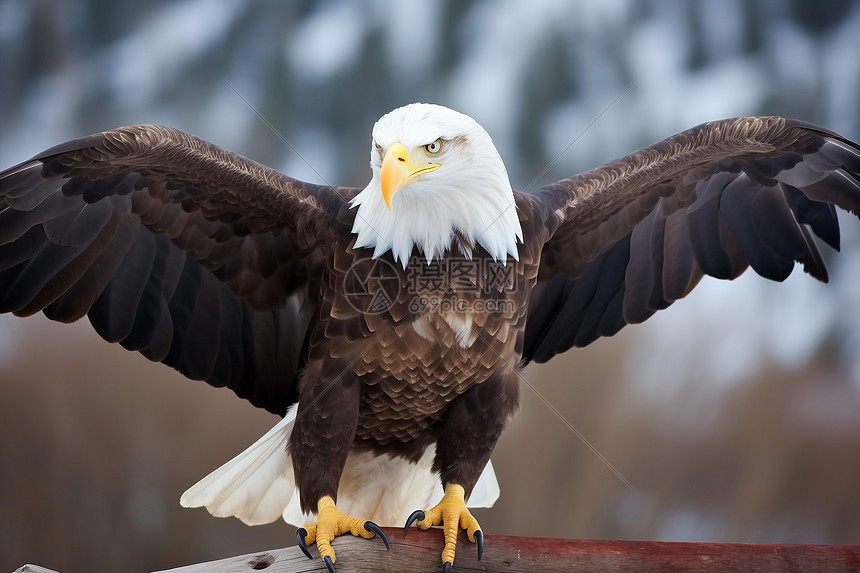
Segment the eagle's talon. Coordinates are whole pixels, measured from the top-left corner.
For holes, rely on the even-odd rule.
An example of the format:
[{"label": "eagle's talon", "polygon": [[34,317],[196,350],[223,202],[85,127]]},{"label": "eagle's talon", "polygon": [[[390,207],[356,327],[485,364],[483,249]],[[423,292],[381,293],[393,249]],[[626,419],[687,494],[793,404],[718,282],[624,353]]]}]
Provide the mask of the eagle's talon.
[{"label": "eagle's talon", "polygon": [[381,538],[385,545],[387,550],[390,551],[390,544],[388,539],[386,535],[378,525],[371,521],[367,521],[364,525],[364,528],[369,531]]},{"label": "eagle's talon", "polygon": [[408,531],[413,523],[417,521],[423,521],[425,518],[425,514],[423,510],[416,510],[409,516],[405,524],[403,537],[406,538]]},{"label": "eagle's talon", "polygon": [[307,537],[307,532],[305,528],[298,528],[296,532],[297,543],[299,547],[304,554],[309,559],[313,559],[313,557],[309,551],[305,541],[306,535]]},{"label": "eagle's talon", "polygon": [[312,558],[307,549],[308,544],[315,543],[320,555],[324,559],[328,572],[335,573],[334,564],[336,557],[335,552],[331,544],[339,535],[349,534],[371,540],[376,534],[383,540],[388,550],[390,546],[387,537],[375,523],[362,519],[343,514],[338,510],[332,496],[324,496],[319,499],[317,506],[317,521],[297,531],[297,539],[299,546],[307,557]]},{"label": "eagle's talon", "polygon": [[442,500],[435,506],[425,511],[419,510],[412,513],[407,520],[404,530],[404,537],[413,523],[417,521],[417,526],[424,531],[432,526],[441,525],[445,542],[441,557],[444,571],[449,571],[455,558],[458,532],[462,529],[466,531],[469,541],[476,543],[478,551],[478,561],[483,556],[483,534],[477,521],[467,509],[465,501],[465,491],[463,487],[457,484],[447,484]]},{"label": "eagle's talon", "polygon": [[452,564],[453,563],[445,561],[447,562],[443,563],[443,573],[450,573],[452,565]]}]

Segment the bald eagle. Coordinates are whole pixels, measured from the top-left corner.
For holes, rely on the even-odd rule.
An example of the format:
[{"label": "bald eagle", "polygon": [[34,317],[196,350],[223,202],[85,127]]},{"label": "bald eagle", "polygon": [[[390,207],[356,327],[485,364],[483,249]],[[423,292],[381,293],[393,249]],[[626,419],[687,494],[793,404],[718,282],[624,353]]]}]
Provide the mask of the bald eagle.
[{"label": "bald eagle", "polygon": [[500,433],[517,408],[520,368],[640,322],[689,293],[704,275],[733,280],[749,266],[766,278],[783,281],[798,261],[810,275],[825,282],[829,275],[814,235],[838,249],[839,231],[835,207],[860,213],[860,146],[828,130],[778,117],[737,118],[703,124],[603,166],[528,193],[513,191],[503,162],[486,131],[470,117],[437,105],[412,104],[384,115],[373,127],[370,151],[371,180],[363,190],[302,182],[180,131],[156,125],[127,126],[64,143],[0,173],[0,311],[25,316],[41,311],[51,319],[71,323],[86,315],[99,335],[214,386],[230,388],[241,398],[284,418],[256,443],[183,494],[184,506],[206,506],[215,516],[234,515],[251,525],[283,518],[303,526],[296,534],[303,551],[314,542],[331,572],[336,557],[330,543],[336,535],[385,536],[376,523],[444,527],[443,568],[451,568],[461,527],[482,552],[484,535],[466,504],[490,504],[499,493],[489,460]]}]

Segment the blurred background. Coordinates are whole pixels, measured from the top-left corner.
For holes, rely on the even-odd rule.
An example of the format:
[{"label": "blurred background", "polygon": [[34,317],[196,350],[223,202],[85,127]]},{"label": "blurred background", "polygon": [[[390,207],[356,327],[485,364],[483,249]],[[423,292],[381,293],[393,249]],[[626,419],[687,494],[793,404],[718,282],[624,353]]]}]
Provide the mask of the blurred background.
[{"label": "blurred background", "polygon": [[[829,0],[596,1],[298,2],[260,1],[0,0],[0,167],[7,167],[62,141],[128,123],[162,123],[183,129],[302,179],[362,187],[371,175],[367,164],[371,125],[384,112],[413,101],[437,102],[473,115],[494,137],[517,189],[533,188],[585,170],[703,121],[737,115],[778,114],[818,123],[860,142],[860,2]],[[860,527],[860,225],[854,216],[844,216],[842,254],[829,253],[831,285],[820,285],[798,270],[782,286],[748,273],[733,283],[705,279],[692,295],[641,325],[526,371],[521,414],[502,438],[493,458],[503,493],[496,506],[476,513],[486,533],[577,538],[767,542],[859,543]],[[178,506],[183,490],[258,438],[276,419],[223,391],[185,380],[170,369],[98,339],[86,322],[67,324],[0,316],[0,572],[31,562],[62,571],[150,571],[294,544],[293,528],[280,523],[254,528]],[[568,426],[573,426],[633,487],[627,486]]]}]

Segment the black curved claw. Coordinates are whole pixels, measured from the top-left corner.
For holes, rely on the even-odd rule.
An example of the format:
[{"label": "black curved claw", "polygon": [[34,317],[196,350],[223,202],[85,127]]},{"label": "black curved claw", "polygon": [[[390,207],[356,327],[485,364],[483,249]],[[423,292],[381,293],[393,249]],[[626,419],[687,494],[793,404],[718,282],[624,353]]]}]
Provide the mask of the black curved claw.
[{"label": "black curved claw", "polygon": [[477,530],[474,535],[475,542],[477,546],[478,556],[478,561],[481,560],[484,548],[484,543],[483,534],[481,530]]},{"label": "black curved claw", "polygon": [[452,565],[452,563],[450,562],[445,562],[443,565],[443,573],[450,573]]},{"label": "black curved claw", "polygon": [[387,550],[390,551],[390,545],[386,535],[385,534],[378,525],[370,521],[367,521],[364,526],[365,530],[372,532],[376,535],[381,538],[385,545]]},{"label": "black curved claw", "polygon": [[336,573],[333,563],[330,557],[325,555],[324,559],[327,568],[330,573]]},{"label": "black curved claw", "polygon": [[307,536],[307,531],[303,528],[299,528],[296,532],[297,543],[299,547],[306,557],[313,560],[313,558],[309,551],[305,541],[305,537]]},{"label": "black curved claw", "polygon": [[404,538],[405,538],[411,525],[416,521],[423,520],[425,519],[425,515],[424,511],[420,510],[416,510],[409,516],[406,522],[404,529]]}]

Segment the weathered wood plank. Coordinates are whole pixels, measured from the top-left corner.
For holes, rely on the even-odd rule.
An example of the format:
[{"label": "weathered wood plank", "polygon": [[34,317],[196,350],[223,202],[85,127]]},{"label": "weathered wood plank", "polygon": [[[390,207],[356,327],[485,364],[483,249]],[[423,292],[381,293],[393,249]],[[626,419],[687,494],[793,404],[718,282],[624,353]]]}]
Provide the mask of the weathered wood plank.
[{"label": "weathered wood plank", "polygon": [[[486,550],[482,562],[476,562],[475,548],[462,535],[454,570],[464,573],[476,571],[518,573],[537,571],[579,572],[588,571],[593,573],[627,571],[647,573],[668,572],[676,573],[793,572],[847,573],[860,571],[860,545],[749,544],[571,540],[501,536],[485,537]],[[439,531],[411,531],[406,541],[398,529],[386,529],[393,549],[388,553],[380,541],[341,536],[334,542],[338,557],[336,566],[339,573],[393,571],[408,573],[441,570],[442,537]],[[268,573],[326,573],[326,567],[312,548],[316,558],[310,561],[295,547],[233,557],[217,561],[181,567],[159,573],[247,573],[264,570]],[[24,565],[14,573],[58,573],[35,565]]]},{"label": "weathered wood plank", "polygon": [[[860,572],[860,545],[789,545],[570,540],[486,535],[484,556],[481,562],[476,561],[476,548],[461,535],[454,570],[463,573],[479,571],[520,573],[536,571],[581,572],[616,572],[621,571],[691,573],[724,573],[758,571],[777,572]],[[413,530],[405,541],[399,529],[385,529],[391,543],[391,551],[387,553],[379,540],[366,540],[348,536],[340,537],[333,543],[337,554],[336,567],[339,573],[393,571],[405,573],[441,571],[442,536],[438,530],[425,531]],[[174,569],[160,573],[245,573],[262,570],[268,573],[326,572],[326,567],[312,548],[315,560],[308,560],[295,546]]]}]

